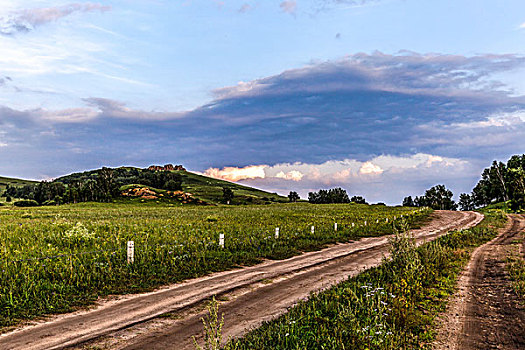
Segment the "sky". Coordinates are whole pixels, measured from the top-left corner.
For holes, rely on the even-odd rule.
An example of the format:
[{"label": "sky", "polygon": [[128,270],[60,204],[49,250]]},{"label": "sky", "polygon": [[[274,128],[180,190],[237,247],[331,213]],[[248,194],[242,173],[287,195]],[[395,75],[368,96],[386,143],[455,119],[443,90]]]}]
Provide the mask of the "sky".
[{"label": "sky", "polygon": [[525,2],[516,0],[495,1],[481,0],[277,0],[273,1],[163,0],[66,1],[58,0],[0,0],[0,175],[41,180],[103,166],[148,166],[152,164],[182,164],[189,170],[283,194],[295,190],[305,199],[309,191],[342,186],[351,195],[362,195],[370,201],[398,205],[406,195],[421,195],[429,187],[442,182],[456,194],[472,190],[482,171],[495,159],[504,161],[514,154],[525,154]]}]

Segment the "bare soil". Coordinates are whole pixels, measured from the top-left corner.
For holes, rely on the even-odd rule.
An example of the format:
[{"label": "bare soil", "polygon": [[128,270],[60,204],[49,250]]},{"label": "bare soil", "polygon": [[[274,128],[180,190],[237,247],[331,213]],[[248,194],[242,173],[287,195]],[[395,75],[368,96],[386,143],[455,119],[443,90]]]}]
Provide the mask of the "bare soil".
[{"label": "bare soil", "polygon": [[507,225],[496,238],[475,250],[466,268],[461,275],[458,282],[458,291],[449,305],[447,313],[443,317],[434,346],[435,350],[452,349],[464,350],[473,349],[525,349],[525,308],[512,288],[510,281],[505,269],[505,262],[511,251],[513,243],[525,229],[525,216],[512,215]]},{"label": "bare soil", "polygon": [[[0,349],[106,349],[193,349],[192,335],[201,342],[203,306],[208,299],[216,295],[222,300],[220,310],[224,314],[225,324],[223,331],[225,338],[240,336],[250,329],[285,312],[299,300],[307,298],[311,292],[319,291],[381,263],[382,258],[388,254],[388,237],[371,237],[348,243],[335,245],[320,251],[307,253],[282,261],[267,261],[255,266],[218,273],[162,288],[150,293],[117,297],[101,300],[95,308],[53,318],[0,336]],[[412,233],[419,243],[433,239],[451,230],[472,227],[481,221],[483,217],[480,213],[436,211],[431,221]]]}]

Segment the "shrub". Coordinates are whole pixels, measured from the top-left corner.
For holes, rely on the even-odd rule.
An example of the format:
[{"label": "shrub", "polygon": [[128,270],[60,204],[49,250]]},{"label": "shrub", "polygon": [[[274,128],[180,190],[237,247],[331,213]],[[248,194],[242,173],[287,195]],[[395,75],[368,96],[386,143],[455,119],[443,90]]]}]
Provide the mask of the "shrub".
[{"label": "shrub", "polygon": [[32,207],[39,206],[38,202],[34,200],[19,200],[21,201],[14,202],[14,206],[21,207]]}]

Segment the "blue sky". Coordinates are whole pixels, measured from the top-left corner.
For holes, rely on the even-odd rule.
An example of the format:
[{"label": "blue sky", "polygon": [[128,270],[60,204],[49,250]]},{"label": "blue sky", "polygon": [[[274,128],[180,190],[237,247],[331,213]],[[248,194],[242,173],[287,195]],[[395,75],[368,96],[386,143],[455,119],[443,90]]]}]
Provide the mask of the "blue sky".
[{"label": "blue sky", "polygon": [[404,195],[417,195],[433,184],[444,183],[457,193],[471,190],[483,168],[494,159],[506,160],[511,154],[524,153],[525,119],[525,3],[521,1],[340,0],[238,1],[170,1],[154,0],[80,1],[0,0],[0,175],[44,179],[83,169],[125,165],[145,166],[155,163],[181,163],[192,170],[285,194],[294,189],[304,196],[310,190],[338,186],[376,202],[399,203]]}]

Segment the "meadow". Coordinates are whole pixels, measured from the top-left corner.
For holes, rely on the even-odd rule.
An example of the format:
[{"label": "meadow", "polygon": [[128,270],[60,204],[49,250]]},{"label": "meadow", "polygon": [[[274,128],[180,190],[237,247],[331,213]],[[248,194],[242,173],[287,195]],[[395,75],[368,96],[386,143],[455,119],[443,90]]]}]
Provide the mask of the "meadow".
[{"label": "meadow", "polygon": [[[51,313],[67,312],[91,303],[101,296],[146,291],[158,286],[204,275],[213,272],[256,263],[264,259],[282,259],[310,250],[316,250],[331,243],[348,241],[362,237],[393,233],[393,224],[402,217],[415,227],[426,217],[428,211],[411,208],[359,205],[355,204],[333,205],[313,205],[306,203],[261,205],[257,206],[184,206],[150,202],[146,203],[83,203],[74,205],[28,208],[4,207],[0,209],[0,326],[3,330],[24,320]],[[133,264],[126,264],[126,244],[130,239],[135,242],[135,260]],[[225,247],[220,247],[218,242],[220,233],[225,234]],[[279,227],[279,238],[275,237],[275,227]],[[337,232],[333,224],[338,223]]]}]

